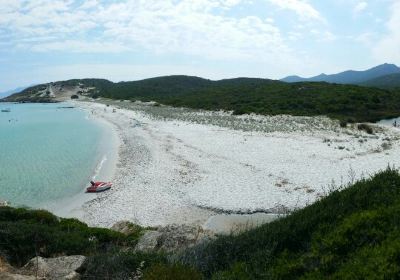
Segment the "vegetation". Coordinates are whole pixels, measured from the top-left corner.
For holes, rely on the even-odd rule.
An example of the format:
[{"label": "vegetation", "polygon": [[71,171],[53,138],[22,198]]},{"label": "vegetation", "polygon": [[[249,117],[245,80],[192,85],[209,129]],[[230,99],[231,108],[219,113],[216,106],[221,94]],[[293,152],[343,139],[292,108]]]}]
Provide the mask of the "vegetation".
[{"label": "vegetation", "polygon": [[60,255],[71,255],[78,254],[91,255],[109,251],[122,246],[131,246],[136,244],[137,240],[141,233],[140,231],[128,236],[107,229],[99,228],[92,228],[81,222],[75,219],[65,219],[59,218],[46,211],[39,210],[16,209],[8,207],[0,207],[0,255],[9,261],[12,265],[23,266],[28,260],[37,255],[45,257],[50,257]]},{"label": "vegetation", "polygon": [[397,279],[400,274],[400,218],[400,177],[396,170],[389,169],[370,179],[361,181],[343,191],[334,191],[327,197],[302,210],[297,211],[288,217],[237,236],[222,237],[205,247],[200,247],[187,253],[180,259],[185,263],[193,265],[203,272],[205,276],[214,279]]},{"label": "vegetation", "polygon": [[[122,100],[156,101],[158,103],[180,107],[187,107],[199,109],[232,111],[236,114],[254,113],[270,115],[287,114],[305,116],[325,115],[341,120],[344,126],[347,122],[369,122],[398,116],[400,111],[400,90],[390,90],[364,87],[353,85],[332,84],[321,82],[310,82],[288,83],[265,79],[243,78],[213,81],[197,77],[183,76],[167,76],[138,81],[114,83],[106,80],[94,79],[72,80],[54,83],[61,87],[74,86],[97,88],[90,93],[92,97],[104,97]],[[44,89],[45,85],[39,85],[25,90],[19,94],[13,95],[4,100],[15,101],[26,100],[30,94]]]},{"label": "vegetation", "polygon": [[107,98],[152,101],[173,106],[212,110],[223,110],[232,111],[236,114],[254,113],[271,115],[286,114],[307,116],[324,115],[348,122],[368,122],[398,116],[400,109],[400,92],[349,85],[306,82],[290,84],[272,80],[243,78],[217,81],[215,82],[194,77],[172,76],[127,83],[119,83],[112,87],[108,87],[100,90],[100,95]]},{"label": "vegetation", "polygon": [[356,127],[360,130],[362,130],[369,134],[373,134],[373,128],[367,124],[360,124]]},{"label": "vegetation", "polygon": [[400,175],[395,169],[388,169],[371,178],[362,180],[345,189],[332,191],[330,195],[301,210],[274,222],[235,236],[223,236],[210,243],[197,246],[177,256],[168,256],[157,253],[149,254],[137,253],[129,249],[136,243],[140,230],[132,236],[127,236],[105,229],[91,228],[75,219],[60,219],[45,211],[20,209],[5,207],[0,208],[0,255],[16,265],[21,265],[36,254],[47,257],[65,254],[81,254],[90,255],[81,272],[83,279],[126,279],[136,277],[140,279],[212,279],[216,280],[229,279],[397,279],[400,273]]},{"label": "vegetation", "polygon": [[388,89],[395,88],[400,89],[400,73],[397,73],[393,74],[387,75],[373,79],[372,79],[361,84],[364,86],[376,87],[381,88]]}]

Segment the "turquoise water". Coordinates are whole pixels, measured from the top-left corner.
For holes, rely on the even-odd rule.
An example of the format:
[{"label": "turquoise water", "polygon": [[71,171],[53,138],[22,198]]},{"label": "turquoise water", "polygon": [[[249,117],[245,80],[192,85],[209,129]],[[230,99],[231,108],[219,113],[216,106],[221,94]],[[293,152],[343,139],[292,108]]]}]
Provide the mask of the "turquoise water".
[{"label": "turquoise water", "polygon": [[0,104],[0,109],[11,108],[11,113],[0,112],[0,199],[8,201],[13,205],[24,205],[32,207],[36,207],[46,204],[47,202],[74,196],[81,191],[93,175],[97,165],[101,159],[101,142],[104,136],[104,129],[92,120],[86,117],[86,113],[78,109],[60,109],[59,106],[67,106],[67,104]]}]

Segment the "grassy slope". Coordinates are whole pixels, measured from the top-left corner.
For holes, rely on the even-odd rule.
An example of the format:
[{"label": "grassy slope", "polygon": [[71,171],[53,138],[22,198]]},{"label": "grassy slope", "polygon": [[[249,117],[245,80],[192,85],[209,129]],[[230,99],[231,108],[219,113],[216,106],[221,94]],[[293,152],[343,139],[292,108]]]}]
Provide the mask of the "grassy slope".
[{"label": "grassy slope", "polygon": [[188,253],[181,258],[184,262],[195,266],[206,275],[215,279],[397,279],[400,273],[400,176],[396,171],[388,170],[370,179],[362,181],[340,192],[336,191],[325,198],[304,209],[300,210],[288,217],[235,237],[222,237],[210,245],[204,248],[200,247]]},{"label": "grassy slope", "polygon": [[[215,110],[233,110],[236,114],[253,113],[270,115],[285,114],[313,116],[318,115],[325,115],[347,121],[354,122],[375,121],[385,118],[398,116],[400,111],[400,91],[348,85],[306,82],[292,84],[265,79],[243,78],[216,81],[212,81],[196,77],[184,76],[166,76],[139,81],[114,83],[105,80],[91,79],[64,81],[57,84],[74,85],[81,83],[89,87],[95,86],[99,92],[95,95],[116,99],[124,99],[148,101],[155,101],[168,105],[189,107],[198,109]],[[14,95],[7,100],[14,101],[18,98],[29,96],[30,92],[34,92],[39,86],[25,90],[19,95]]]},{"label": "grassy slope", "polygon": [[388,169],[369,179],[361,181],[341,191],[335,191],[325,198],[285,218],[244,233],[238,236],[221,237],[210,244],[196,247],[177,257],[178,263],[174,265],[168,264],[165,256],[158,254],[137,254],[124,248],[136,243],[138,235],[127,236],[105,229],[90,228],[76,220],[58,218],[45,211],[34,211],[4,207],[0,209],[0,256],[5,257],[14,264],[21,265],[36,254],[44,256],[54,256],[62,254],[85,254],[90,256],[85,269],[81,272],[85,279],[126,279],[134,273],[143,261],[144,279],[202,279],[201,272],[204,277],[216,280],[227,279],[397,279],[400,273],[400,176],[397,171]]}]

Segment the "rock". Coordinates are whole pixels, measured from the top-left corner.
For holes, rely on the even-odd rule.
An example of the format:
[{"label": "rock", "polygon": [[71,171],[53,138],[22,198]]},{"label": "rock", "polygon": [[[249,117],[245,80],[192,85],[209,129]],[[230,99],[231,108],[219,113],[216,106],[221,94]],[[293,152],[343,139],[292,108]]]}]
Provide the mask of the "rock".
[{"label": "rock", "polygon": [[20,274],[16,274],[5,272],[0,272],[0,279],[5,280],[38,280],[41,278],[37,278],[33,276],[22,275]]},{"label": "rock", "polygon": [[201,226],[183,225],[169,225],[159,230],[162,234],[159,241],[160,245],[160,250],[169,252],[173,251],[177,251],[191,247],[200,243],[206,242],[216,237],[212,232],[204,230]]},{"label": "rock", "polygon": [[8,264],[8,263],[4,258],[0,257],[0,273],[3,272],[9,272],[13,271],[13,270],[12,266]]},{"label": "rock", "polygon": [[214,238],[215,236],[212,232],[204,230],[201,226],[181,225],[168,225],[168,226],[159,228],[157,231],[147,231],[139,240],[135,250],[144,252],[155,251],[176,252],[185,249],[203,242],[206,242]]},{"label": "rock", "polygon": [[8,202],[4,200],[1,200],[0,198],[0,207],[5,207],[9,206]]},{"label": "rock", "polygon": [[118,222],[111,227],[112,230],[122,233],[126,235],[134,234],[140,231],[141,231],[142,228],[139,226],[128,221],[122,221]]},{"label": "rock", "polygon": [[46,258],[39,257],[31,259],[20,271],[24,274],[29,275],[35,275],[49,279],[79,279],[79,274],[75,271],[81,268],[87,257],[81,256],[63,256],[65,257],[50,258],[46,259]]},{"label": "rock", "polygon": [[135,251],[146,252],[157,250],[159,246],[159,240],[162,234],[161,232],[150,230],[152,231],[146,231],[143,236],[139,239],[138,243],[135,248]]},{"label": "rock", "polygon": [[75,271],[73,272],[72,272],[66,276],[65,277],[64,279],[69,280],[79,280],[80,278],[80,274]]}]

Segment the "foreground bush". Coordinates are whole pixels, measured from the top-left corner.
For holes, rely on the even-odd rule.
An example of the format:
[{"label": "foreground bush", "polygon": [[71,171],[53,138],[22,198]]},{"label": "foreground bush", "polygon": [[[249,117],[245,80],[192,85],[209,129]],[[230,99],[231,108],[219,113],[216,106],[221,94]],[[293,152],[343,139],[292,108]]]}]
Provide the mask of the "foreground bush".
[{"label": "foreground bush", "polygon": [[400,177],[397,171],[389,169],[376,175],[370,179],[361,181],[342,191],[335,191],[327,197],[302,210],[297,211],[288,217],[237,236],[222,237],[207,246],[198,247],[181,256],[180,260],[184,263],[195,266],[208,277],[216,279],[398,279],[400,272]]},{"label": "foreground bush", "polygon": [[21,266],[25,264],[28,260],[37,255],[44,257],[50,257],[60,255],[72,255],[76,254],[87,255],[108,251],[116,247],[127,246],[131,246],[135,244],[139,234],[128,236],[122,234],[111,230],[99,228],[92,228],[81,222],[75,219],[61,219],[46,211],[39,210],[16,209],[9,207],[0,207],[0,255],[4,257],[13,265]]},{"label": "foreground bush", "polygon": [[202,274],[192,268],[187,267],[180,265],[174,264],[176,265],[166,265],[158,264],[149,268],[145,273],[143,279],[146,280],[188,280],[186,279],[195,280],[202,280],[203,278]]},{"label": "foreground bush", "polygon": [[104,254],[98,254],[89,257],[84,265],[83,269],[79,272],[82,274],[82,279],[91,279],[106,280],[110,279],[117,280],[133,279],[135,277],[139,278],[144,275],[142,271],[154,265],[166,264],[167,260],[162,254],[151,254],[128,252],[115,251]]}]

